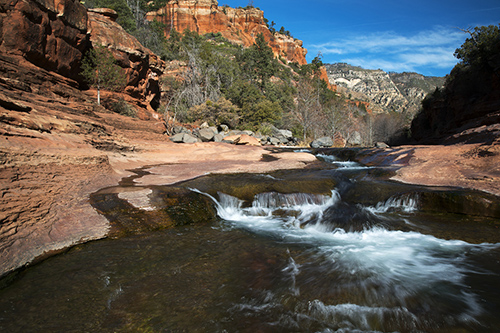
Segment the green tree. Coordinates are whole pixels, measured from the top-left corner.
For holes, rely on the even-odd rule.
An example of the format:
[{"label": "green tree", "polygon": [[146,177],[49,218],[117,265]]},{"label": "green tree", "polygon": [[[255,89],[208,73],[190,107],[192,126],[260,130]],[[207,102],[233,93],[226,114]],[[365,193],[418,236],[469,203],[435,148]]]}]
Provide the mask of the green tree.
[{"label": "green tree", "polygon": [[256,104],[246,105],[241,111],[242,121],[244,122],[245,126],[251,128],[252,130],[256,130],[264,123],[274,123],[280,119],[282,115],[282,110],[279,103],[265,99]]},{"label": "green tree", "polygon": [[277,66],[272,49],[267,43],[263,34],[259,32],[254,44],[243,52],[242,56],[238,60],[243,63],[244,71],[250,74],[252,80],[256,80],[260,82],[261,89],[263,90],[267,81],[277,72]]},{"label": "green tree", "polygon": [[126,85],[126,77],[123,69],[118,65],[110,50],[100,44],[96,46],[87,53],[82,63],[82,73],[88,84],[96,88],[97,90],[97,104],[100,105],[100,89],[118,90]]},{"label": "green tree", "polygon": [[117,23],[121,25],[128,33],[133,33],[137,27],[135,18],[130,6],[129,5],[126,0],[85,0],[84,4],[86,8],[109,8],[114,10],[118,13]]},{"label": "green tree", "polygon": [[454,52],[455,57],[461,60],[464,65],[487,65],[488,59],[498,51],[498,45],[500,42],[500,31],[499,26],[491,25],[487,26],[475,27],[474,30],[468,29],[462,30],[470,35],[462,45],[460,48],[456,49],[455,54]]}]

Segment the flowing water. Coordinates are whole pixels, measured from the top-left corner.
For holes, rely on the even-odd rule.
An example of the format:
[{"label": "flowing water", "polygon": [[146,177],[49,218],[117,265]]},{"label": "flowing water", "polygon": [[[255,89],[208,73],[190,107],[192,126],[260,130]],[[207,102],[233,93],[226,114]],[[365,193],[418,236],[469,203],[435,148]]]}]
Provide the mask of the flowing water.
[{"label": "flowing water", "polygon": [[[385,181],[385,171],[365,167],[353,162],[343,163],[336,158],[325,155],[318,157],[326,162],[322,168],[313,170],[283,171],[267,175],[225,175],[204,177],[171,187],[119,187],[98,192],[93,199],[94,205],[110,219],[117,222],[132,218],[157,226],[151,220],[161,220],[164,213],[182,220],[175,228],[129,233],[124,237],[94,242],[79,246],[18,273],[0,291],[0,331],[5,332],[79,332],[83,331],[212,332],[494,332],[500,330],[500,222],[495,213],[498,202],[486,205],[491,212],[463,214],[472,210],[456,197],[481,204],[492,199],[475,193],[424,188]],[[456,212],[448,213],[435,209],[435,200],[447,207],[457,202]],[[176,201],[175,193],[189,201]],[[195,224],[185,222],[196,218],[202,219]]]}]

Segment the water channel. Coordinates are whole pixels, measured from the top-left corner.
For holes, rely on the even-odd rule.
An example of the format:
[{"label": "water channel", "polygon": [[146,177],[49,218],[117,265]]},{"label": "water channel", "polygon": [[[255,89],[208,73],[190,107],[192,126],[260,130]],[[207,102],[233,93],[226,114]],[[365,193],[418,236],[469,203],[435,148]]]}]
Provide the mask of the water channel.
[{"label": "water channel", "polygon": [[407,185],[388,180],[389,170],[340,160],[328,151],[318,155],[323,164],[312,169],[281,171],[268,174],[210,175],[171,186],[137,186],[128,178],[119,186],[102,190],[92,196],[92,204],[113,223],[111,238],[78,246],[9,277],[0,290],[0,331],[5,332],[494,332],[500,330],[500,220],[498,198],[478,192]]}]

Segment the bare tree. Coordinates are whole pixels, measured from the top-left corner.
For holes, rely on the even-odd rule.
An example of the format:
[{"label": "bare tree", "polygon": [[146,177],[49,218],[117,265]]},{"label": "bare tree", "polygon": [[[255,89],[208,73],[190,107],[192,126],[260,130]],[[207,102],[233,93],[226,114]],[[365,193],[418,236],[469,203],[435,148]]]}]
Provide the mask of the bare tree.
[{"label": "bare tree", "polygon": [[299,122],[303,129],[303,139],[305,143],[307,136],[308,132],[312,129],[314,124],[319,117],[320,106],[318,102],[316,89],[315,88],[308,79],[304,78],[298,82],[297,93],[297,101],[295,109],[293,112],[296,120]]}]

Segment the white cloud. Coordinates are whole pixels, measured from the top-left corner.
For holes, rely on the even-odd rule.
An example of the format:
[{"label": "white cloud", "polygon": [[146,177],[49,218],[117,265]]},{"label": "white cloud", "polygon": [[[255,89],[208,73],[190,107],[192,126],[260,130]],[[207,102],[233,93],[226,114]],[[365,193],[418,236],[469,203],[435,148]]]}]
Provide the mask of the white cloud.
[{"label": "white cloud", "polygon": [[457,29],[440,27],[436,27],[431,30],[418,32],[412,35],[405,35],[392,31],[378,32],[362,35],[350,35],[335,39],[323,44],[311,45],[310,52],[321,51],[325,57],[324,62],[331,62],[327,59],[335,58],[335,62],[345,62],[366,68],[379,68],[389,71],[419,71],[421,67],[444,69],[451,69],[457,62],[453,55],[455,49],[461,45],[466,37],[464,33]]}]

